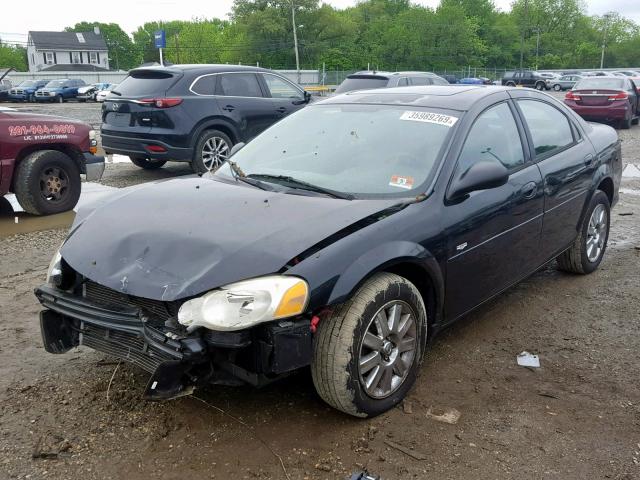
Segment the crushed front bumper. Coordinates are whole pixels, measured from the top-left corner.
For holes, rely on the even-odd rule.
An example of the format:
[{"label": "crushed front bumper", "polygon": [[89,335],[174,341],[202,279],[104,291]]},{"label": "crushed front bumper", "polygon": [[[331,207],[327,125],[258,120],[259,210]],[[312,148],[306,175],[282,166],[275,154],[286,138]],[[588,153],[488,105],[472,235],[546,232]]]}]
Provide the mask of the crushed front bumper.
[{"label": "crushed front bumper", "polygon": [[197,386],[207,384],[235,385],[245,383],[260,387],[311,362],[312,338],[309,319],[303,318],[264,325],[252,329],[233,332],[216,332],[202,329],[189,334],[174,322],[153,318],[154,305],[138,304],[104,306],[84,297],[45,284],[35,290],[36,297],[45,308],[40,314],[40,324],[44,346],[48,353],[61,354],[77,346],[82,345],[134,364],[152,374],[145,392],[145,397],[154,400],[165,400],[190,393]]}]

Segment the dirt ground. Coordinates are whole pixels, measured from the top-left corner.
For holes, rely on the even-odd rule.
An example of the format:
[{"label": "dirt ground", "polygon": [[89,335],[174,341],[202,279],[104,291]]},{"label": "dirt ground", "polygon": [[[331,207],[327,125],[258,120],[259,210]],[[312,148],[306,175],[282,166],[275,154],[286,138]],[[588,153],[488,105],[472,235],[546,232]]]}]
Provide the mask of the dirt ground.
[{"label": "dirt ground", "polygon": [[[422,479],[640,479],[640,224],[640,179],[626,179],[620,203],[613,210],[609,248],[599,270],[588,276],[567,275],[550,265],[452,327],[437,339],[428,353],[419,378],[404,405],[372,420],[354,419],[328,408],[315,394],[308,370],[263,389],[220,387],[197,391],[194,396],[165,403],[149,403],[139,398],[148,380],[145,372],[82,347],[63,355],[47,355],[42,346],[37,318],[39,308],[32,289],[43,282],[50,258],[65,236],[65,230],[51,230],[0,238],[0,479],[185,479],[345,479],[363,467],[387,480]],[[189,173],[188,167],[178,164],[150,173],[126,164],[108,165],[103,184],[119,186]],[[640,164],[640,126],[621,133],[625,160]],[[455,408],[462,414],[457,424],[440,423],[426,414],[431,409]],[[524,350],[540,355],[541,369],[518,367],[515,356]]]}]

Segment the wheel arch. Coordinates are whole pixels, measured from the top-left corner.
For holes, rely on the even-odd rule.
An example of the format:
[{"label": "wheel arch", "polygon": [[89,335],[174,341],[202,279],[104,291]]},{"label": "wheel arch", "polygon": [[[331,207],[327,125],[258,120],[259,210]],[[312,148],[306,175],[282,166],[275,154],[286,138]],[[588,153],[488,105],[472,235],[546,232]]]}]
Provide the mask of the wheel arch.
[{"label": "wheel arch", "polygon": [[444,300],[444,279],[438,262],[425,248],[418,244],[406,241],[395,241],[380,245],[365,253],[349,265],[342,273],[332,289],[327,303],[331,305],[341,303],[355,294],[359,287],[375,274],[381,272],[393,273],[405,278],[415,285],[420,292],[426,307],[430,326],[436,326],[441,323]]},{"label": "wheel arch", "polygon": [[[32,153],[45,150],[54,150],[63,153],[72,159],[78,168],[81,174],[85,174],[86,170],[84,161],[84,157],[80,149],[73,145],[61,143],[62,144],[39,144],[26,146],[16,155],[14,167],[14,172],[16,171],[20,163]],[[13,175],[10,185],[10,191],[14,193],[14,186],[16,175]]]},{"label": "wheel arch", "polygon": [[205,130],[219,130],[226,134],[232,141],[235,144],[242,140],[240,137],[237,127],[227,120],[219,117],[210,117],[198,123],[192,131],[190,148],[195,148],[200,137]]}]

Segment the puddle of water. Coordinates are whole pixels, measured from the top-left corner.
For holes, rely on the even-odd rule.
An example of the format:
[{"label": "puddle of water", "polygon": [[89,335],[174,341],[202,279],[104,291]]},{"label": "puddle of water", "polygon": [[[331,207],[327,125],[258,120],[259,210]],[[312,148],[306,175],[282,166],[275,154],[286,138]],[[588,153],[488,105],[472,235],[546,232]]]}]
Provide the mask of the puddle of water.
[{"label": "puddle of water", "polygon": [[107,186],[92,182],[83,182],[81,194],[79,201],[74,210],[55,215],[43,216],[35,216],[25,213],[17,201],[14,194],[10,194],[0,198],[3,202],[0,217],[0,238],[20,233],[25,233],[67,227],[71,225],[75,216],[75,211],[84,204],[92,202],[104,196],[112,193],[118,189],[114,187]]}]

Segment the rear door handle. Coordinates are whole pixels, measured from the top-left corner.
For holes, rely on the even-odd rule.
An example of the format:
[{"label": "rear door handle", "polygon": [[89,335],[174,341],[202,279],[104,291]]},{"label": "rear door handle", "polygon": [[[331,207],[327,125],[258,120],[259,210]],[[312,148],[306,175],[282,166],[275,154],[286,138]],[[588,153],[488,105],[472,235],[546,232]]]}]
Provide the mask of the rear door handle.
[{"label": "rear door handle", "polygon": [[584,162],[586,165],[590,165],[593,161],[594,159],[594,155],[590,154],[589,154],[584,157]]},{"label": "rear door handle", "polygon": [[284,107],[280,107],[276,109],[276,112],[280,113],[284,113],[286,112],[286,108]]},{"label": "rear door handle", "polygon": [[226,106],[222,108],[222,109],[230,112],[234,110],[236,108],[232,105],[226,105]]},{"label": "rear door handle", "polygon": [[523,198],[530,199],[534,198],[537,192],[537,186],[535,182],[528,182],[528,183],[524,185],[521,189],[521,194]]}]

